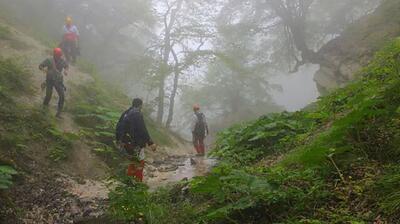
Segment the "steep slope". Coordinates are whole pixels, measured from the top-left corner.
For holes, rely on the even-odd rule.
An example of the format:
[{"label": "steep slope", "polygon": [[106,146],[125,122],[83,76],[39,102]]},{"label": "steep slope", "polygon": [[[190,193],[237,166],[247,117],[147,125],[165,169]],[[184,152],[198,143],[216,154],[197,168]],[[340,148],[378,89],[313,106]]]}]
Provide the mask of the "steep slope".
[{"label": "steep slope", "polygon": [[371,63],[355,76],[360,78],[319,100],[314,109],[299,112],[268,115],[252,122],[234,127],[220,134],[214,153],[220,160],[220,164],[207,176],[198,178],[189,182],[184,182],[167,191],[161,190],[151,194],[145,192],[145,188],[117,188],[111,196],[111,210],[115,217],[130,220],[137,219],[143,215],[148,223],[305,223],[400,223],[400,178],[399,173],[400,143],[400,37],[379,52]]},{"label": "steep slope", "polygon": [[[0,213],[0,223],[70,223],[84,217],[94,217],[104,213],[108,195],[107,178],[124,172],[126,161],[118,155],[113,142],[115,124],[123,110],[130,104],[130,100],[112,87],[98,79],[96,69],[88,63],[80,62],[77,67],[71,67],[69,76],[64,78],[67,88],[65,112],[62,119],[54,119],[57,97],[55,93],[48,111],[40,106],[45,93],[39,89],[46,76],[38,70],[37,66],[44,58],[49,57],[50,49],[0,19]],[[159,160],[173,156],[180,158],[189,153],[185,144],[146,117],[150,132],[156,142],[161,145],[159,151],[148,155],[150,160]],[[14,186],[10,186],[15,170]],[[7,191],[1,191],[4,188],[11,188]],[[158,180],[165,184],[166,180]]]},{"label": "steep slope", "polygon": [[339,37],[334,39],[325,45],[319,52],[331,63],[335,66],[335,69],[323,67],[316,73],[314,78],[321,93],[326,93],[344,85],[349,81],[354,80],[354,76],[358,70],[369,63],[376,51],[380,49],[390,40],[400,35],[400,19],[398,15],[400,8],[400,2],[396,0],[386,0],[372,13],[364,17],[357,21],[345,30]]}]

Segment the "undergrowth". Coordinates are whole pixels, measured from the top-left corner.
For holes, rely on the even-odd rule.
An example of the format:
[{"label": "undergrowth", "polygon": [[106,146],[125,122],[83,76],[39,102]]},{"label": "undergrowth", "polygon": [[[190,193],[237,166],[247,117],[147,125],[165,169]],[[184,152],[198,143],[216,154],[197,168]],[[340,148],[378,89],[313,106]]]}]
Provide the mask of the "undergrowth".
[{"label": "undergrowth", "polygon": [[[84,84],[75,86],[70,105],[69,110],[74,115],[74,119],[82,128],[80,133],[92,147],[94,151],[113,167],[121,163],[121,159],[118,154],[115,144],[115,128],[116,124],[124,110],[128,109],[131,104],[131,100],[114,86],[105,83],[99,79],[97,70],[94,65],[81,60],[78,63],[79,70],[90,75],[94,80]],[[173,146],[173,142],[169,136],[168,131],[162,128],[146,116],[144,117],[151,136],[156,143],[165,146]]]},{"label": "undergrowth", "polygon": [[[147,193],[146,189],[117,188],[111,195],[111,204],[110,211],[115,217],[132,220],[142,217],[149,223],[170,223],[171,219],[184,223],[374,223],[400,223],[400,203],[399,178],[400,142],[400,39],[396,39],[376,55],[375,59],[357,75],[361,79],[320,99],[314,108],[303,112],[275,114],[263,117],[253,122],[231,128],[220,134],[213,154],[221,161],[208,176],[196,178],[189,182],[184,182],[167,191],[161,190],[154,193]],[[269,159],[277,160],[272,165],[264,163]],[[156,204],[155,196],[161,202]],[[138,198],[142,204],[137,204]]]},{"label": "undergrowth", "polygon": [[[56,128],[54,120],[49,116],[45,110],[32,108],[15,101],[22,96],[34,93],[31,84],[31,74],[19,61],[16,57],[11,59],[0,59],[0,152],[0,161],[15,161],[9,164],[18,168],[18,165],[23,163],[22,159],[20,155],[30,154],[35,155],[36,150],[45,152],[50,159],[55,162],[67,157],[69,148],[71,147],[72,141],[71,136],[61,132]],[[40,146],[42,148],[35,148]]]}]

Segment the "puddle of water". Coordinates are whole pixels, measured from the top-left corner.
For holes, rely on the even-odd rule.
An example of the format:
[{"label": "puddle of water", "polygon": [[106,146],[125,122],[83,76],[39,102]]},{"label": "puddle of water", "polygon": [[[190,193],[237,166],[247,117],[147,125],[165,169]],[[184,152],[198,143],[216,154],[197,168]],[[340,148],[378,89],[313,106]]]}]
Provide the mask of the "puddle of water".
[{"label": "puddle of water", "polygon": [[187,158],[180,164],[176,170],[172,171],[163,172],[158,169],[150,174],[150,178],[149,175],[145,176],[145,181],[151,189],[155,189],[155,188],[178,182],[185,178],[190,179],[197,176],[203,176],[207,174],[216,163],[217,160],[203,157],[193,157],[191,158]]}]

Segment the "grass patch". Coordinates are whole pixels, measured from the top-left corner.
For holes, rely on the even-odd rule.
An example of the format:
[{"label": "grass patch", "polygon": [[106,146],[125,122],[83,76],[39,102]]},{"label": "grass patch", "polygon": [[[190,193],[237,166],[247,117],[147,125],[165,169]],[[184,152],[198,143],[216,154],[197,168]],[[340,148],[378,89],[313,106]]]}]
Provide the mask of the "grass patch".
[{"label": "grass patch", "polygon": [[10,29],[9,28],[9,27],[1,25],[0,26],[0,39],[5,40],[11,40],[13,36],[13,35]]}]

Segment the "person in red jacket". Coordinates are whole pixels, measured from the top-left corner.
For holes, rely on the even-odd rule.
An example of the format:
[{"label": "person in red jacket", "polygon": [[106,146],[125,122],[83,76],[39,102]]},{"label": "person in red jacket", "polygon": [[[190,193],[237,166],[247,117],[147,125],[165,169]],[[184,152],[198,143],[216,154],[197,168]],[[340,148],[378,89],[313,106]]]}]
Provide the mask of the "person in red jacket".
[{"label": "person in red jacket", "polygon": [[66,20],[65,24],[63,27],[63,37],[60,46],[64,51],[65,52],[65,56],[68,62],[76,63],[76,58],[79,52],[79,35],[80,37],[79,31],[76,25],[74,25],[71,17],[67,17]]}]

